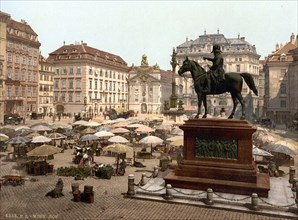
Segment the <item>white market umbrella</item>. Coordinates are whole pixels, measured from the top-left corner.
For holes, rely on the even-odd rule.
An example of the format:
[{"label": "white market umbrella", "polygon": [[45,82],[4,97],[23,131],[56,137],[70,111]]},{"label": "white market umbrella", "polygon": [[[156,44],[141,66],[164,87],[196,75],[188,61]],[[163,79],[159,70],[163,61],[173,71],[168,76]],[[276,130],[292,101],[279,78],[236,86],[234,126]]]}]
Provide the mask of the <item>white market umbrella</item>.
[{"label": "white market umbrella", "polygon": [[47,137],[52,139],[53,140],[64,139],[68,137],[60,133],[54,132],[56,133],[51,133],[46,135]]},{"label": "white market umbrella", "polygon": [[89,122],[84,120],[81,120],[74,122],[73,125],[85,125],[85,127],[88,123]]},{"label": "white market umbrella", "polygon": [[151,155],[152,153],[152,146],[156,144],[160,144],[164,142],[165,141],[160,138],[155,136],[148,136],[143,138],[139,141],[139,142],[143,144],[151,145]]},{"label": "white market umbrella", "polygon": [[260,156],[267,156],[271,157],[274,156],[270,153],[255,146],[253,146],[253,155]]},{"label": "white market umbrella", "polygon": [[126,138],[119,136],[114,136],[110,138],[107,140],[113,143],[129,143],[129,142]]},{"label": "white market umbrella", "polygon": [[91,121],[87,123],[86,126],[92,127],[96,127],[102,125],[100,123],[93,121]]},{"label": "white market umbrella", "polygon": [[41,135],[39,136],[33,137],[31,143],[45,143],[50,142],[53,140],[45,136]]},{"label": "white market umbrella", "polygon": [[111,132],[115,134],[120,133],[127,133],[131,132],[127,129],[123,128],[117,128],[110,131]]},{"label": "white market umbrella", "polygon": [[80,139],[80,141],[92,141],[100,139],[99,138],[99,137],[93,134],[85,134],[87,135],[83,135]]},{"label": "white market umbrella", "polygon": [[145,125],[140,127],[139,126],[136,130],[135,128],[135,132],[142,133],[149,133],[154,131],[155,130],[150,127]]},{"label": "white market umbrella", "polygon": [[100,138],[101,137],[109,137],[114,136],[116,135],[111,132],[106,131],[102,130],[104,131],[95,132],[97,133],[93,134]]},{"label": "white market umbrella", "polygon": [[52,129],[51,128],[44,125],[35,125],[37,126],[33,126],[31,129],[35,131],[51,131]]}]

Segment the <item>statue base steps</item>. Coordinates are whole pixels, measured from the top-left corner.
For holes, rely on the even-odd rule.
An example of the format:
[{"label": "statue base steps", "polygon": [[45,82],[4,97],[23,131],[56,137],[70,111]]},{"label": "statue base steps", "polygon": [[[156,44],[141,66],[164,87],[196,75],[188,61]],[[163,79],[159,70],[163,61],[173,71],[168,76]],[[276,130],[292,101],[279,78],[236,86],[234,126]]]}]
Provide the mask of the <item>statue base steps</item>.
[{"label": "statue base steps", "polygon": [[257,173],[255,164],[252,153],[252,134],[256,131],[256,127],[243,120],[215,119],[192,119],[187,121],[180,127],[184,132],[184,138],[183,159],[176,170],[164,177],[165,184],[170,184],[174,187],[203,190],[207,190],[207,188],[211,188],[216,192],[221,192],[248,195],[255,193],[263,197],[268,197],[268,192],[270,189],[270,182],[268,174]]}]

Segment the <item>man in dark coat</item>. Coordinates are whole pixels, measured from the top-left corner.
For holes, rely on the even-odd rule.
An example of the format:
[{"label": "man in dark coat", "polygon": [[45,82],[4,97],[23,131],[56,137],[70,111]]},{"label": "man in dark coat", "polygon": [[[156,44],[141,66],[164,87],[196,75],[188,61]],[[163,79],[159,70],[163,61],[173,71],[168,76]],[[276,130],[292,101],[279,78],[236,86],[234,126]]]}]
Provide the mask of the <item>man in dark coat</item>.
[{"label": "man in dark coat", "polygon": [[216,86],[222,81],[225,79],[223,65],[224,60],[222,55],[221,53],[220,46],[216,44],[215,44],[211,53],[215,54],[214,55],[214,58],[212,58],[204,57],[204,60],[208,60],[212,62],[214,64],[210,67],[210,71],[207,73],[210,74],[206,77],[207,79],[207,91],[205,92],[210,92],[211,90],[211,80],[213,80],[214,81]]}]

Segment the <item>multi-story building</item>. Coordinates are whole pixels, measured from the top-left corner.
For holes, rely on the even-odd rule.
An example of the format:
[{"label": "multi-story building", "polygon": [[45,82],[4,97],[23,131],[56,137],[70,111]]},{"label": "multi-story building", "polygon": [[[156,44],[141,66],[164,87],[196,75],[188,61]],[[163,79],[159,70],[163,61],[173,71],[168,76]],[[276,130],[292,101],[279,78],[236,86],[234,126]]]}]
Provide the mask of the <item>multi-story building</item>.
[{"label": "multi-story building", "polygon": [[[291,119],[291,115],[293,116],[297,111],[297,54],[296,50],[297,46],[297,41],[293,33],[290,37],[290,41],[284,45],[280,44],[276,44],[275,51],[266,58],[264,67],[265,77],[265,112],[266,116],[273,120],[277,124],[287,124]],[[296,60],[295,62],[294,57]]]},{"label": "multi-story building", "polygon": [[5,94],[5,81],[7,76],[6,71],[6,54],[7,34],[7,21],[10,17],[10,15],[2,12],[0,10],[0,124],[4,124],[4,114]]},{"label": "multi-story building", "polygon": [[[18,113],[24,116],[37,111],[38,100],[37,96],[38,86],[38,71],[39,49],[40,45],[37,34],[33,30],[24,20],[18,22],[10,18],[10,16],[1,12],[1,54],[5,56],[5,60],[2,64],[4,71],[2,71],[2,78],[5,82],[2,92],[4,92],[4,114],[13,113]],[[4,31],[5,26],[6,30]]]},{"label": "multi-story building", "polygon": [[[220,45],[223,57],[224,57],[224,69],[226,73],[231,72],[247,72],[253,75],[256,86],[259,87],[259,61],[260,55],[257,54],[255,46],[247,42],[244,37],[240,37],[240,35],[236,38],[227,38],[218,31],[217,34],[206,34],[206,30],[204,35],[200,35],[196,40],[190,40],[186,39],[186,41],[177,47],[177,61],[181,66],[186,57],[197,62],[207,71],[212,63],[203,59],[203,57],[214,57],[211,53],[213,45],[216,44]],[[197,96],[194,91],[193,84],[191,79],[184,78],[177,76],[176,81],[176,90],[178,94],[178,98],[183,100],[186,108],[197,105]],[[230,95],[222,94],[220,95],[208,96],[208,108],[207,110],[209,114],[219,115],[221,107],[227,109],[225,110],[231,111],[233,104]],[[263,97],[257,97],[253,94],[245,83],[243,85],[242,94],[247,103],[251,103],[246,110],[248,118],[257,117],[258,109],[260,106],[260,101]]]},{"label": "multi-story building", "polygon": [[119,56],[93,48],[82,42],[63,46],[49,54],[47,61],[53,63],[53,67],[55,72],[54,79],[54,100],[55,112],[60,113],[85,113],[89,115],[95,115],[112,108],[122,107],[127,108],[127,95],[128,91],[127,82],[127,76],[129,69],[126,62]]},{"label": "multi-story building", "polygon": [[54,107],[53,102],[54,92],[53,87],[54,83],[54,75],[53,64],[49,62],[41,55],[40,54],[39,65],[39,85],[38,100],[38,104],[39,108],[37,112],[42,113],[45,115],[50,115],[54,113]]}]

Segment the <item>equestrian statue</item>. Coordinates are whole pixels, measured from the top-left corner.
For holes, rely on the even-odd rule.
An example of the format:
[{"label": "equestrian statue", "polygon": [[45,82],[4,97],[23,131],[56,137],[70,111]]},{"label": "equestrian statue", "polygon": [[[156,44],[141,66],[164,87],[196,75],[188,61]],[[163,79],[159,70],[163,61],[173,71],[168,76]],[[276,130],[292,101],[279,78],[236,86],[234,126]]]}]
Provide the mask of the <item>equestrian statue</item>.
[{"label": "equestrian statue", "polygon": [[231,94],[233,102],[233,108],[231,113],[228,118],[232,119],[239,101],[241,105],[242,109],[242,114],[240,119],[243,120],[245,119],[245,102],[241,94],[242,87],[243,83],[243,79],[251,90],[253,91],[255,95],[259,95],[252,76],[248,73],[237,73],[233,72],[229,73],[225,73],[223,67],[223,57],[221,53],[219,45],[214,45],[211,53],[214,53],[214,58],[209,58],[205,57],[203,58],[212,61],[213,65],[210,67],[210,71],[206,72],[196,61],[189,60],[187,56],[183,63],[178,72],[181,77],[185,72],[189,71],[193,79],[194,87],[198,97],[198,110],[197,114],[194,118],[198,118],[201,111],[201,105],[203,101],[205,112],[202,118],[207,118],[207,105],[206,96],[212,94],[220,94],[228,92]]}]

